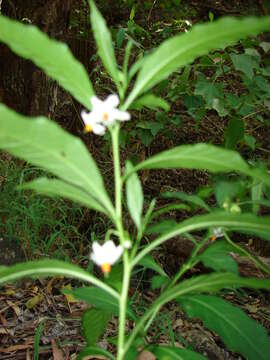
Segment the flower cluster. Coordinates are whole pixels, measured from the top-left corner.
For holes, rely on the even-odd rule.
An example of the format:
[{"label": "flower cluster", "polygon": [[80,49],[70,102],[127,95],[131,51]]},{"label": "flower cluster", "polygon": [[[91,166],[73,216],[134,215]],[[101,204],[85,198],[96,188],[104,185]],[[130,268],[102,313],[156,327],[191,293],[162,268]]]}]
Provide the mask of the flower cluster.
[{"label": "flower cluster", "polygon": [[91,101],[92,107],[92,111],[88,113],[83,110],[81,113],[82,118],[85,125],[85,130],[88,132],[92,132],[98,135],[105,135],[106,127],[114,124],[116,120],[123,121],[130,120],[130,115],[128,112],[117,109],[117,107],[119,104],[119,97],[115,94],[111,94],[103,101],[96,97],[97,96],[92,96]]}]

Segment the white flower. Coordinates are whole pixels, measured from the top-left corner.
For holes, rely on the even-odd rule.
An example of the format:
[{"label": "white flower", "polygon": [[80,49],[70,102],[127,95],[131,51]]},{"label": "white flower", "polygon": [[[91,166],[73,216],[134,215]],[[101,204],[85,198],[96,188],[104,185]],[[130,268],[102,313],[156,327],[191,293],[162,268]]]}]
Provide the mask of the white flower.
[{"label": "white flower", "polygon": [[107,99],[103,101],[96,97],[97,96],[92,96],[91,101],[93,107],[91,112],[88,113],[84,111],[82,111],[81,115],[85,124],[86,131],[92,131],[99,135],[104,135],[106,128],[106,126],[114,124],[116,120],[125,121],[130,119],[130,115],[128,112],[117,109],[117,107],[119,104],[119,99],[116,94],[112,94],[107,97]]},{"label": "white flower", "polygon": [[217,227],[219,228],[214,228],[212,233],[211,240],[214,241],[218,238],[220,238],[224,236],[224,235],[223,231],[221,227]]},{"label": "white flower", "polygon": [[110,240],[101,245],[97,242],[93,242],[92,248],[92,252],[90,255],[90,259],[96,264],[101,267],[103,273],[107,274],[109,273],[111,269],[111,265],[112,265],[117,262],[117,261],[121,256],[123,252],[123,247],[120,245],[116,246],[112,240]]},{"label": "white flower", "polygon": [[100,135],[104,135],[106,130],[106,127],[103,125],[95,121],[91,116],[92,113],[87,113],[87,112],[83,110],[81,113],[81,115],[85,125],[85,131],[88,132],[92,132],[95,134]]}]

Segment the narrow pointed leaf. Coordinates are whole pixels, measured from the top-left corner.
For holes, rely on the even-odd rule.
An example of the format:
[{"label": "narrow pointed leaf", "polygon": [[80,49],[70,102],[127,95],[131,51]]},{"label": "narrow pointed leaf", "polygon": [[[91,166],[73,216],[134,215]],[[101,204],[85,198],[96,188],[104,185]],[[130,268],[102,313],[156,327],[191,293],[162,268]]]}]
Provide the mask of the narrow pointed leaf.
[{"label": "narrow pointed leaf", "polygon": [[222,299],[214,296],[200,295],[193,296],[188,297],[184,297],[177,299],[187,313],[189,317],[199,317],[208,328],[218,333],[221,337],[228,348],[233,351],[241,353],[246,359],[261,360],[268,360],[270,352],[270,341],[265,328],[255,321],[247,316],[242,310],[234,306]]},{"label": "narrow pointed leaf", "polygon": [[118,293],[108,286],[90,274],[79,267],[75,265],[62,261],[56,260],[42,260],[38,261],[33,261],[0,268],[0,284],[17,280],[22,278],[29,277],[36,277],[47,276],[62,275],[66,277],[73,278],[95,285],[106,291],[113,297],[117,299],[119,298]]},{"label": "narrow pointed leaf", "polygon": [[[138,229],[141,227],[141,221],[143,206],[143,193],[141,183],[139,178],[136,172],[135,172],[130,176],[129,176],[126,182],[126,192],[128,209],[131,217]],[[126,168],[127,172],[130,172],[133,168],[132,164],[129,162],[126,163]]]},{"label": "narrow pointed leaf", "polygon": [[138,263],[144,256],[168,240],[172,238],[188,232],[196,231],[204,229],[209,229],[215,227],[222,227],[225,229],[231,230],[243,233],[247,233],[254,234],[270,241],[270,217],[268,216],[259,217],[249,214],[232,214],[224,212],[218,212],[204,215],[195,216],[182,222],[178,225],[172,226],[172,229],[163,234],[145,247],[136,257],[133,261],[134,265]]},{"label": "narrow pointed leaf", "polygon": [[227,17],[214,22],[194,26],[188,33],[175,36],[170,39],[165,41],[151,54],[146,58],[137,77],[134,87],[123,107],[127,109],[132,102],[141,94],[146,91],[181,67],[192,62],[198,57],[205,54],[214,49],[226,46],[235,42],[240,39],[250,35],[254,36],[263,31],[270,30],[270,17],[258,18],[252,17],[239,20],[231,17]]},{"label": "narrow pointed leaf", "polygon": [[[113,297],[102,289],[94,287],[83,287],[81,288],[74,289],[71,291],[67,291],[70,293],[76,298],[85,301],[89,304],[94,306],[98,309],[102,309],[103,310],[111,313],[117,315],[119,311],[118,300]],[[136,320],[136,316],[129,305],[127,308],[127,314],[130,319]]]},{"label": "narrow pointed leaf", "polygon": [[144,107],[154,110],[159,108],[162,109],[167,112],[170,110],[170,106],[168,102],[162,98],[157,96],[153,94],[148,94],[143,96],[133,103],[132,108],[139,110],[143,108]]},{"label": "narrow pointed leaf", "polygon": [[79,203],[84,206],[97,211],[104,212],[104,208],[92,197],[83,189],[67,183],[63,181],[56,179],[50,179],[43,177],[24,184],[16,188],[28,190],[27,189],[36,191],[38,193],[52,197],[62,197]]},{"label": "narrow pointed leaf", "polygon": [[135,168],[135,170],[144,169],[162,169],[177,168],[200,169],[212,172],[226,172],[237,171],[241,173],[258,179],[270,185],[270,177],[267,173],[257,169],[252,169],[237,152],[219,147],[209,144],[200,143],[193,145],[184,145],[165,151],[153,156],[139,164]]},{"label": "narrow pointed leaf", "polygon": [[169,290],[165,291],[160,297],[157,302],[165,303],[183,295],[190,294],[211,293],[215,293],[223,289],[234,289],[243,287],[247,287],[255,289],[263,289],[270,290],[270,280],[264,279],[250,278],[246,278],[240,277],[232,273],[212,273],[214,274],[197,276],[187,280],[183,281]]},{"label": "narrow pointed leaf", "polygon": [[140,265],[146,268],[153,270],[162,276],[168,277],[167,276],[167,275],[164,271],[161,266],[157,264],[153,257],[149,255],[148,255],[141,259],[141,260],[138,265]]},{"label": "narrow pointed leaf", "polygon": [[68,183],[75,185],[83,189],[83,191],[89,192],[90,196],[103,205],[113,217],[114,212],[113,207],[105,189],[101,175],[94,160],[81,140],[65,131],[58,125],[54,122],[44,117],[28,118],[16,113],[5,106],[0,104],[0,148],[31,163],[44,168]]},{"label": "narrow pointed leaf", "polygon": [[111,35],[109,30],[103,17],[92,0],[89,0],[91,10],[91,14],[90,18],[93,31],[95,39],[98,49],[98,53],[103,63],[105,68],[116,84],[119,85],[119,73],[112,43]]},{"label": "narrow pointed leaf", "polygon": [[206,360],[206,358],[198,353],[195,352],[190,350],[183,349],[160,345],[162,346],[150,346],[149,349],[159,360],[169,360],[167,359],[174,360]]},{"label": "narrow pointed leaf", "polygon": [[16,54],[32,61],[39,67],[43,69],[49,77],[55,80],[65,89],[69,92],[82,104],[89,109],[91,108],[90,97],[95,93],[86,71],[82,64],[76,60],[66,44],[60,42],[49,38],[47,35],[34,26],[21,23],[10,19],[4,16],[0,16],[0,40],[10,47]]}]

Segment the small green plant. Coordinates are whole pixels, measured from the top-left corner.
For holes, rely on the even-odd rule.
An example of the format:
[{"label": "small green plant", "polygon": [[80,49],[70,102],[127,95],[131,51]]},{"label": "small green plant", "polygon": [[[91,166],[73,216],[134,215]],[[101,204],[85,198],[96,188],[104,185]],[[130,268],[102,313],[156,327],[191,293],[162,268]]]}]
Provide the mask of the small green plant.
[{"label": "small green plant", "polygon": [[[19,55],[32,60],[76,98],[88,110],[82,112],[85,130],[101,136],[108,131],[111,137],[114,167],[115,197],[113,203],[106,190],[100,171],[81,140],[69,134],[52,121],[43,117],[29,119],[11,110],[4,105],[0,105],[0,147],[6,151],[48,171],[53,177],[42,177],[23,184],[20,188],[33,190],[49,196],[60,196],[77,202],[100,213],[111,220],[112,228],[107,231],[103,244],[93,243],[90,259],[101,268],[104,274],[104,280],[97,278],[90,272],[67,262],[55,260],[42,260],[0,268],[0,282],[2,283],[28,276],[42,276],[59,274],[80,280],[91,285],[71,290],[71,295],[92,305],[83,316],[82,324],[88,346],[80,353],[78,360],[88,355],[102,355],[110,359],[135,359],[140,349],[146,348],[158,358],[189,358],[200,359],[204,357],[190,350],[175,348],[171,330],[172,346],[148,344],[146,334],[162,306],[173,300],[191,317],[200,317],[208,328],[217,332],[231,350],[239,352],[250,359],[268,359],[270,350],[270,343],[265,329],[234,306],[218,297],[220,289],[246,287],[270,290],[270,280],[239,277],[237,266],[227,253],[236,249],[250,255],[231,240],[230,233],[234,231],[256,235],[269,241],[270,220],[267,216],[257,217],[256,212],[242,211],[240,205],[233,204],[236,192],[230,191],[228,198],[220,199],[220,190],[216,190],[216,195],[222,205],[220,209],[206,205],[201,192],[195,195],[169,193],[165,196],[183,201],[186,209],[189,205],[202,207],[206,213],[189,218],[179,223],[153,221],[158,217],[164,218],[169,211],[184,208],[178,203],[173,203],[160,209],[155,209],[155,199],[146,209],[143,190],[138,172],[145,169],[170,169],[181,168],[206,170],[211,173],[240,174],[257,187],[270,185],[270,176],[266,170],[251,166],[235,151],[203,143],[192,145],[184,145],[157,154],[135,165],[128,160],[123,171],[120,164],[119,147],[120,121],[132,121],[129,109],[144,105],[154,109],[165,106],[164,100],[149,92],[152,88],[180,68],[216,48],[223,47],[246,36],[270,29],[270,17],[241,19],[225,18],[218,21],[196,26],[190,32],[170,38],[141,60],[129,67],[129,58],[132,48],[132,42],[127,43],[122,69],[118,68],[110,33],[103,18],[94,3],[90,0],[91,22],[100,57],[106,70],[115,84],[118,94],[111,94],[103,101],[96,96],[93,87],[83,66],[74,58],[66,45],[50,39],[36,28],[13,21],[3,16],[0,17],[0,39]],[[184,234],[195,244],[191,256],[171,279],[150,254],[168,240]],[[139,318],[129,298],[130,279],[138,265],[158,273],[152,280],[152,288],[162,289],[160,294]],[[107,323],[113,315],[118,317],[117,356],[97,346],[97,341],[104,332]],[[182,276],[200,261],[214,270],[211,274],[197,276],[182,281]],[[145,245],[142,240],[146,233],[159,234]],[[252,257],[257,266],[270,275],[270,270],[257,259]],[[134,326],[131,332],[126,333],[126,319],[132,320]],[[197,241],[191,233],[204,230],[205,234]],[[124,228],[124,219],[129,215],[134,225]],[[131,79],[136,75],[136,80],[132,86]]]}]

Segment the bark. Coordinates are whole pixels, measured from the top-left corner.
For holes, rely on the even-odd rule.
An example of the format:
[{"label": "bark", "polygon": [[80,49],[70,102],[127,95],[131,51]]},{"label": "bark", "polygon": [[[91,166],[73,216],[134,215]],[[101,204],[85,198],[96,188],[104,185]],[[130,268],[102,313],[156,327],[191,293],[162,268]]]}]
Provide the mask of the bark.
[{"label": "bark", "polygon": [[[15,110],[26,115],[39,115],[52,116],[58,103],[63,103],[63,96],[67,99],[68,95],[58,90],[58,86],[52,81],[39,69],[31,62],[23,59],[17,56],[6,46],[2,44],[0,46],[0,67],[1,71],[0,80],[0,100]],[[59,39],[63,39],[68,28],[69,16],[71,5],[71,0],[52,0],[48,1],[44,0],[35,1],[29,0],[7,0],[2,3],[2,10],[3,14],[17,20],[23,20],[37,26],[50,36]]]}]

